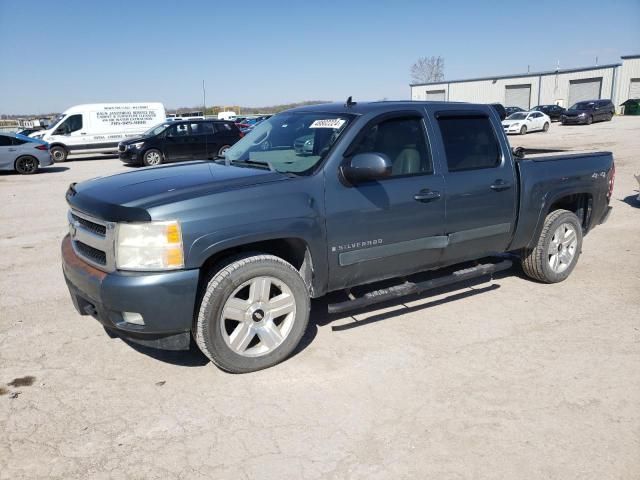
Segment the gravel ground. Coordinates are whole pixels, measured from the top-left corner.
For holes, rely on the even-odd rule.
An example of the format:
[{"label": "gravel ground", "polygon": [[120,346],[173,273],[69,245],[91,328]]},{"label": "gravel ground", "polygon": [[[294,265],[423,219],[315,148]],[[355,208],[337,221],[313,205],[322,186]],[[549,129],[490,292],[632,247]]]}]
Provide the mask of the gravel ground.
[{"label": "gravel ground", "polygon": [[109,337],[94,319],[79,316],[73,308],[61,275],[59,245],[66,231],[64,192],[70,182],[126,170],[117,159],[83,159],[56,166],[32,178],[0,173],[0,479],[34,478],[342,479],[639,479],[640,471],[640,205],[634,201],[639,189],[632,174],[640,173],[640,118],[623,117],[590,126],[553,126],[549,132],[510,138],[513,145],[546,148],[613,150],[618,167],[611,220],[588,235],[576,270],[566,282],[552,286],[530,282],[515,270],[490,282],[352,316],[327,317],[326,300],[314,302],[312,324],[300,353],[279,366],[253,374],[228,375],[215,368],[198,352],[157,354]]}]

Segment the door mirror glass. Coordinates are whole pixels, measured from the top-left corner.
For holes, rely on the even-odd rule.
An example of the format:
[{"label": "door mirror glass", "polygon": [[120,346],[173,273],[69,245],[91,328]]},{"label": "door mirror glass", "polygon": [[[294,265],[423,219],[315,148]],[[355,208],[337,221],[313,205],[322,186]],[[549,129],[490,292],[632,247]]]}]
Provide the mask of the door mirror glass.
[{"label": "door mirror glass", "polygon": [[520,159],[525,157],[525,149],[522,147],[518,146],[513,148],[512,151],[513,156]]},{"label": "door mirror glass", "polygon": [[347,166],[342,167],[343,174],[350,183],[356,184],[362,182],[376,180],[391,176],[392,172],[392,163],[388,156],[384,154],[375,152],[357,154],[353,157]]}]

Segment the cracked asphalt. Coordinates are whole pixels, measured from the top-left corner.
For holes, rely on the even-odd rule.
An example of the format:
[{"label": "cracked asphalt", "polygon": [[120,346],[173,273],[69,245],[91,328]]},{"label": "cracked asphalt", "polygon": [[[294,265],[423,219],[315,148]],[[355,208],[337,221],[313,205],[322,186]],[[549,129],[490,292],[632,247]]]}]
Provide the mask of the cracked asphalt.
[{"label": "cracked asphalt", "polygon": [[64,192],[70,182],[127,170],[117,159],[102,157],[59,164],[36,176],[0,175],[0,479],[348,479],[640,479],[640,206],[634,174],[640,174],[640,117],[622,117],[590,126],[552,126],[550,132],[510,138],[512,145],[614,151],[617,169],[612,217],[586,237],[578,266],[566,283],[545,286],[525,279],[517,268],[497,276],[492,282],[443,291],[434,296],[411,297],[399,303],[352,316],[327,316],[326,300],[314,301],[311,327],[298,354],[277,367],[251,374],[230,376],[214,367],[196,350],[184,353],[157,353],[109,337],[94,319],[76,314],[61,276],[59,244],[66,231]]}]

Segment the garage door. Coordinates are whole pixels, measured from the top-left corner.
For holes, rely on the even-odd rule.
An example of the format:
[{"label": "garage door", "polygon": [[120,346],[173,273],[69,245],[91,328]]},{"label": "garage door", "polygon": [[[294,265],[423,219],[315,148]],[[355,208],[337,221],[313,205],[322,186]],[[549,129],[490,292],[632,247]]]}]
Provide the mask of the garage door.
[{"label": "garage door", "polygon": [[525,85],[516,85],[506,86],[504,107],[519,107],[529,111],[530,107],[531,87],[530,83]]},{"label": "garage door", "polygon": [[445,90],[432,90],[426,92],[426,100],[429,101],[445,101],[446,99]]},{"label": "garage door", "polygon": [[595,78],[570,81],[569,90],[569,100],[568,105],[571,106],[578,102],[586,100],[599,99],[601,98],[601,93],[602,77],[598,78]]},{"label": "garage door", "polygon": [[629,99],[640,99],[640,79],[636,78],[637,79],[631,79],[629,90]]}]

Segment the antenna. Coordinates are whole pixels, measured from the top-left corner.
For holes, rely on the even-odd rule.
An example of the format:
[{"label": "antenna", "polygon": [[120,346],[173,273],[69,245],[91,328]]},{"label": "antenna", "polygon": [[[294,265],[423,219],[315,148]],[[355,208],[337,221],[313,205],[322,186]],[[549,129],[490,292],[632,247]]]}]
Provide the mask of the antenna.
[{"label": "antenna", "polygon": [[354,106],[358,103],[352,100],[352,96],[349,96],[345,104],[345,107],[349,108]]}]

